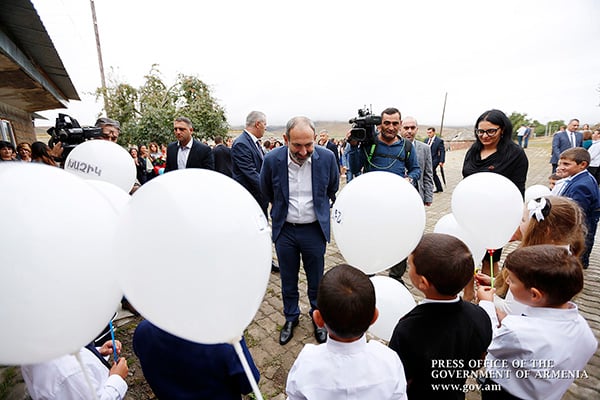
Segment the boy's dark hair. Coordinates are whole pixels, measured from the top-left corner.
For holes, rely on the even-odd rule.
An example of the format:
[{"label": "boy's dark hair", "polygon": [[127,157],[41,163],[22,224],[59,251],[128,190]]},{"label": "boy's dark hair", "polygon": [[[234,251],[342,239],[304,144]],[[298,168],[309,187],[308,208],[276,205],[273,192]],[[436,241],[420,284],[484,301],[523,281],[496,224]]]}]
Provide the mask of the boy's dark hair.
[{"label": "boy's dark hair", "polygon": [[472,255],[468,247],[459,239],[450,235],[438,233],[429,233],[424,235],[412,254],[412,263],[416,273],[425,277],[435,288],[439,294],[447,296],[455,296],[465,287],[473,275],[474,271],[474,263]]},{"label": "boy's dark hair", "polygon": [[560,155],[560,159],[564,159],[574,161],[578,164],[580,164],[585,161],[589,165],[591,160],[589,152],[585,148],[581,147],[573,147],[563,151]]},{"label": "boy's dark hair", "polygon": [[535,288],[547,295],[547,306],[559,306],[569,301],[583,289],[583,271],[582,266],[578,258],[570,253],[566,248],[553,245],[536,245],[517,249],[508,255],[503,266],[516,275],[526,288]]},{"label": "boy's dark hair", "polygon": [[549,180],[553,180],[557,181],[561,179],[561,178],[558,174],[555,173],[551,174],[548,178]]},{"label": "boy's dark hair", "polygon": [[343,339],[348,339],[360,337],[367,331],[373,319],[376,304],[374,287],[368,276],[361,271],[346,264],[341,264],[326,272],[320,283],[317,298],[318,308],[328,328],[333,335]]}]

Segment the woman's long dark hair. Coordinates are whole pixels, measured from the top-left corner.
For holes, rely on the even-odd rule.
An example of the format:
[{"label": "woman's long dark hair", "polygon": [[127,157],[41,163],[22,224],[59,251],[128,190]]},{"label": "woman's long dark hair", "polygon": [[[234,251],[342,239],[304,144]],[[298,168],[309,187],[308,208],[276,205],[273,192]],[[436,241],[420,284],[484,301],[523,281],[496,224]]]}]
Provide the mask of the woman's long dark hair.
[{"label": "woman's long dark hair", "polygon": [[40,161],[45,164],[53,166],[57,166],[55,162],[48,152],[48,147],[45,143],[37,141],[39,142],[34,142],[31,146],[31,153],[32,160],[36,161]]}]

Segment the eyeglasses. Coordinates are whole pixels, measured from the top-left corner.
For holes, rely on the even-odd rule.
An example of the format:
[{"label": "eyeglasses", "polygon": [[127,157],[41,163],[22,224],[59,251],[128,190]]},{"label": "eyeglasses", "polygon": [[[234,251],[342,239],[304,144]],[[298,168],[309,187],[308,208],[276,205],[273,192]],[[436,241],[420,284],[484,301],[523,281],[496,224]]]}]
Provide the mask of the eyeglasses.
[{"label": "eyeglasses", "polygon": [[415,126],[403,126],[403,129],[406,130],[415,130],[418,128]]},{"label": "eyeglasses", "polygon": [[485,134],[486,135],[489,137],[493,137],[497,135],[497,132],[502,128],[493,128],[485,130],[481,129],[475,129],[475,134],[481,137],[482,136]]},{"label": "eyeglasses", "polygon": [[101,137],[104,140],[112,141],[113,142],[117,142],[118,138],[118,136],[107,134],[102,134]]}]

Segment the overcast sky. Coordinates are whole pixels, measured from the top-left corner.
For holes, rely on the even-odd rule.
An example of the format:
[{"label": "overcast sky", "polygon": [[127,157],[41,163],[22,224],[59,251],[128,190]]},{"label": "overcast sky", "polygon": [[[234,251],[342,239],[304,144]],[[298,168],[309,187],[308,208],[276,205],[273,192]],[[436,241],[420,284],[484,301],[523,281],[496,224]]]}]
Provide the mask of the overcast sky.
[{"label": "overcast sky", "polygon": [[[276,0],[163,1],[95,0],[95,4],[106,75],[138,87],[153,64],[158,64],[165,83],[172,84],[179,73],[197,76],[211,87],[214,95],[225,109],[230,125],[241,125],[250,110],[266,112],[269,124],[283,124],[292,116],[305,115],[315,120],[346,120],[356,115],[357,108],[371,104],[376,113],[391,105],[427,124],[439,124],[446,91],[448,95],[444,125],[471,125],[482,112],[491,108],[525,113],[543,123],[549,120],[579,118],[583,124],[600,122],[600,23],[600,1],[522,0],[487,1],[483,0],[345,1],[307,0],[295,2]],[[85,125],[93,124],[103,105],[90,95],[101,83],[89,0],[32,0],[82,100],[71,102],[68,113]],[[58,111],[42,112],[53,123]]]}]

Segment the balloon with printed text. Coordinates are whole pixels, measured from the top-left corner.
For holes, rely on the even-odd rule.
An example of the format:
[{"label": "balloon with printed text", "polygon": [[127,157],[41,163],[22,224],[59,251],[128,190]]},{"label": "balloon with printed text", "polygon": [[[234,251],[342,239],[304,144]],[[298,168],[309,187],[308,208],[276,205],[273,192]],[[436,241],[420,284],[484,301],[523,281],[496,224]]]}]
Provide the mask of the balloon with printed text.
[{"label": "balloon with printed text", "polygon": [[65,170],[85,179],[106,181],[119,187],[129,194],[136,180],[136,169],[134,161],[130,154],[123,148],[117,144],[109,141],[101,140],[89,140],[78,145],[69,153],[65,160],[64,167]]},{"label": "balloon with printed text", "polygon": [[332,209],[332,230],[337,246],[347,263],[361,270],[367,274],[372,274],[385,270],[406,258],[419,242],[425,227],[425,211],[422,199],[415,187],[405,179],[393,173],[377,171],[364,174],[354,179],[342,189]]},{"label": "balloon with printed text", "polygon": [[122,294],[116,279],[116,264],[110,243],[115,233],[117,213],[105,198],[83,180],[61,169],[34,163],[21,163],[10,169],[0,169],[0,185],[3,191],[2,205],[11,211],[4,214],[0,234],[0,250],[2,257],[0,270],[0,365],[37,363],[75,352],[94,339],[108,322],[118,307]]}]

